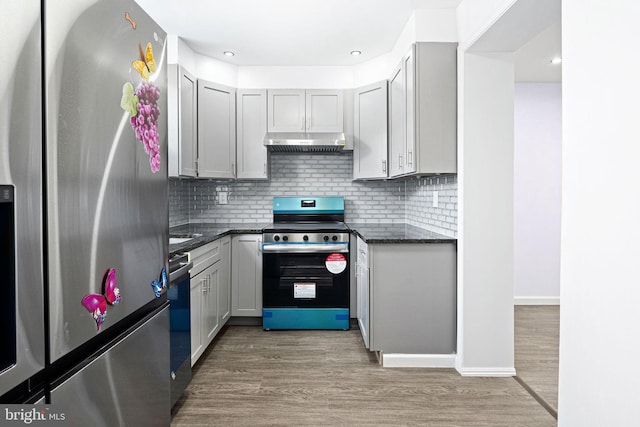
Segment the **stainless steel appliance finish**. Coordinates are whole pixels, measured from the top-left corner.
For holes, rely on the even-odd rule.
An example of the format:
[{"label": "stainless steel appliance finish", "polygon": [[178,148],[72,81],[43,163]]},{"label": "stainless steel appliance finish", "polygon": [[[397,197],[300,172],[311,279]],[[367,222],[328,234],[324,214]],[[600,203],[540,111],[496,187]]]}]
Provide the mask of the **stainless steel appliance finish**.
[{"label": "stainless steel appliance finish", "polygon": [[[47,206],[50,324],[49,342],[52,362],[59,359],[96,336],[96,325],[80,302],[85,295],[98,293],[106,270],[115,267],[122,300],[117,306],[108,306],[107,317],[99,329],[102,333],[156,298],[149,283],[158,279],[168,259],[167,147],[165,32],[132,0],[104,0],[81,3],[74,0],[45,1],[45,28],[46,116]],[[139,59],[146,44],[151,43],[157,70],[149,75],[149,81],[160,89],[158,127],[161,168],[156,174],[151,171],[149,159],[130,124],[130,114],[122,109],[123,86],[127,81],[136,87],[144,81],[131,64]]]},{"label": "stainless steel appliance finish", "polygon": [[285,132],[281,133],[267,133],[263,144],[270,150],[276,152],[315,152],[342,151],[346,143],[345,135],[342,133],[290,133]]},{"label": "stainless steel appliance finish", "polygon": [[[0,56],[0,184],[3,189],[0,196],[3,200],[0,233],[2,237],[2,285],[0,351],[2,355],[0,369],[0,395],[22,383],[42,369],[45,364],[44,293],[42,254],[43,250],[42,225],[42,117],[41,60],[41,13],[39,0],[3,0],[0,4],[0,37],[3,41]],[[11,193],[11,200],[4,198]]]},{"label": "stainless steel appliance finish", "polygon": [[190,304],[190,275],[189,270],[193,267],[193,263],[188,260],[188,255],[180,254],[171,258],[169,262],[169,288],[167,292],[167,296],[170,303],[170,363],[171,393],[170,405],[173,407],[189,384],[192,378],[191,363],[191,327]]},{"label": "stainless steel appliance finish", "polygon": [[166,368],[169,364],[169,335],[157,333],[168,328],[169,320],[169,308],[166,306],[114,344],[102,350],[84,366],[67,378],[61,379],[60,384],[54,384],[51,393],[51,405],[59,404],[68,408],[69,425],[138,426],[160,426],[169,424],[170,415],[169,392],[169,379]]},{"label": "stainless steel appliance finish", "polygon": [[[169,425],[169,332],[168,311],[141,327],[153,314],[167,307],[166,294],[156,290],[166,287],[168,248],[167,153],[165,34],[133,0],[96,0],[88,2],[73,0],[4,0],[0,6],[0,34],[5,42],[0,52],[0,186],[13,200],[14,228],[3,220],[1,234],[14,232],[15,251],[0,259],[15,266],[15,283],[3,285],[3,299],[15,302],[15,314],[2,318],[3,325],[15,318],[15,356],[0,359],[0,403],[23,403],[44,400],[70,407],[69,418],[84,417],[88,422],[73,422],[78,425]],[[2,354],[12,346],[0,341]],[[0,209],[7,219],[8,200]],[[72,374],[74,379],[62,384],[59,380]],[[109,348],[109,352],[94,361],[94,357]],[[125,333],[144,328],[146,333]],[[6,297],[15,288],[16,297]],[[145,421],[137,413],[149,415]]]},{"label": "stainless steel appliance finish", "polygon": [[271,232],[269,233],[263,233],[263,252],[276,253],[304,253],[313,252],[324,253],[328,252],[349,253],[349,233],[330,232],[324,233],[315,233],[293,232],[275,233]]}]

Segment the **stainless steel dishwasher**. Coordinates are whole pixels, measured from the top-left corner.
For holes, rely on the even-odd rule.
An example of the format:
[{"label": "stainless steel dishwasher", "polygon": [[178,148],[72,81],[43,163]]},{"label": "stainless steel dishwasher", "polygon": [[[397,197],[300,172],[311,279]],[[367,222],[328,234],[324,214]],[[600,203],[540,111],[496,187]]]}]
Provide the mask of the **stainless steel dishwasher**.
[{"label": "stainless steel dishwasher", "polygon": [[189,384],[192,376],[190,354],[191,356],[190,298],[190,275],[189,271],[193,265],[188,259],[188,255],[176,255],[169,260],[169,288],[167,292],[167,296],[170,303],[170,345],[171,407],[173,407]]}]

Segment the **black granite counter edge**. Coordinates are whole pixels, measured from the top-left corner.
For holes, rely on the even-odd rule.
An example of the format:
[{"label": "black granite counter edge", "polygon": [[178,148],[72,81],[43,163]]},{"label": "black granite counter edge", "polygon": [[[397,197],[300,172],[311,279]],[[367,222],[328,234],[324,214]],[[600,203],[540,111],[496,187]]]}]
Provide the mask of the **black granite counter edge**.
[{"label": "black granite counter edge", "polygon": [[436,232],[423,228],[404,223],[348,223],[349,229],[367,243],[389,244],[410,243],[456,243],[457,239],[454,237],[446,236]]},{"label": "black granite counter edge", "polygon": [[170,228],[169,233],[170,237],[189,237],[195,234],[199,236],[193,238],[186,242],[169,245],[169,251],[170,257],[176,254],[187,252],[226,236],[234,234],[261,234],[263,228],[269,224],[188,224],[172,227]]},{"label": "black granite counter edge", "polygon": [[[368,243],[388,244],[409,243],[448,243],[457,242],[456,238],[447,236],[419,227],[403,223],[347,223],[351,231]],[[182,225],[170,228],[169,233],[171,237],[188,237],[195,234],[201,235],[183,243],[169,245],[170,256],[180,253],[188,252],[196,248],[226,236],[234,234],[261,234],[263,228],[267,227],[270,223],[248,224],[213,224],[209,223],[203,224],[196,223]]]}]

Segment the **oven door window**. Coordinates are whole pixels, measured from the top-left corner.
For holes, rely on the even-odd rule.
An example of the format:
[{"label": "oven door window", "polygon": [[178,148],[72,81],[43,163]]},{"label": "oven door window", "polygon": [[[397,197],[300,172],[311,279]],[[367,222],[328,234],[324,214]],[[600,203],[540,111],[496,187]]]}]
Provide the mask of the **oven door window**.
[{"label": "oven door window", "polygon": [[[326,261],[329,254],[325,253],[293,253],[285,254],[279,253],[275,254],[265,253],[263,260],[263,301],[264,307],[274,308],[279,307],[331,308],[340,307],[349,307],[349,266],[339,273],[332,273],[327,267]],[[344,255],[348,261],[348,254]]]}]

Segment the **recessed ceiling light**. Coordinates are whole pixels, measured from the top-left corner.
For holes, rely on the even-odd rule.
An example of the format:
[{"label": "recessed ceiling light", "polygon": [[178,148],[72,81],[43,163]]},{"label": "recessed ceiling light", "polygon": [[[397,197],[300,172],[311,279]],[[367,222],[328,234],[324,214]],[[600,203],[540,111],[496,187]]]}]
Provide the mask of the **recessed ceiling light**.
[{"label": "recessed ceiling light", "polygon": [[554,57],[554,58],[550,60],[551,64],[560,64],[562,62],[562,58],[558,57]]},{"label": "recessed ceiling light", "polygon": [[226,51],[225,50],[224,55],[228,57],[232,57],[235,56],[235,53],[231,51]]},{"label": "recessed ceiling light", "polygon": [[362,52],[358,50],[354,50],[349,53],[353,56],[358,56],[362,54]]}]

